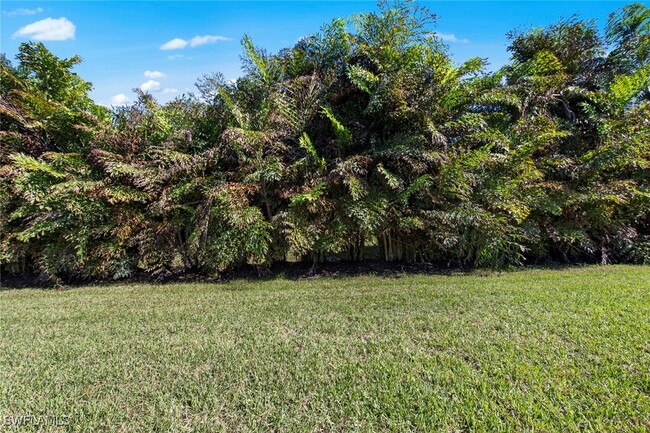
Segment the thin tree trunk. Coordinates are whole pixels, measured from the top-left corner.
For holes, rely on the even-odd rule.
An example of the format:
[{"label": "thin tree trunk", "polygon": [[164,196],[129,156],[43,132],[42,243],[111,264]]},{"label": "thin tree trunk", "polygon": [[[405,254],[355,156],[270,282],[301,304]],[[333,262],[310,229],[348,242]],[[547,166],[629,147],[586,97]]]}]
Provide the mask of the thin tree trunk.
[{"label": "thin tree trunk", "polygon": [[601,245],[601,263],[602,265],[606,265],[610,263],[609,257],[607,252],[607,248],[603,245]]}]

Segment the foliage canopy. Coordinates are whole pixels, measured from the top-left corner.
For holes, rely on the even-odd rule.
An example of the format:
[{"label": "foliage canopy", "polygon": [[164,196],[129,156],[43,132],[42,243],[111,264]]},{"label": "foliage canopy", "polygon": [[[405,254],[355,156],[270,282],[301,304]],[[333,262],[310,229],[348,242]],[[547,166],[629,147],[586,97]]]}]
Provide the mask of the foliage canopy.
[{"label": "foliage canopy", "polygon": [[595,23],[573,17],[543,28],[509,33],[511,62],[496,72],[485,72],[486,59],[476,58],[455,66],[446,47],[433,30],[436,18],[429,10],[412,2],[380,3],[379,12],[355,15],[351,21],[333,20],[317,33],[274,55],[259,49],[247,35],[242,40],[245,75],[230,84],[219,74],[203,76],[196,85],[200,93],[182,96],[161,107],[150,94],[140,92],[135,104],[110,110],[97,105],[88,96],[92,86],[72,71],[80,58],[58,59],[41,42],[21,44],[16,67],[2,57],[0,94],[0,265],[16,273],[36,272],[45,279],[126,277],[141,269],[154,274],[190,271],[214,274],[248,263],[263,267],[279,261],[360,260],[367,257],[501,268],[541,260],[650,263],[650,8],[632,3],[611,14],[602,35]]}]

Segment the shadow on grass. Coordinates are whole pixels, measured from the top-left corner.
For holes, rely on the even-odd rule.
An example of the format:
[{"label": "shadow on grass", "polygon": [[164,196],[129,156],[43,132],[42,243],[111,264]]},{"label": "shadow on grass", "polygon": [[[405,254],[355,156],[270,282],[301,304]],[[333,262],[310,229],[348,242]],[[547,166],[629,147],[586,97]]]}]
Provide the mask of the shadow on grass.
[{"label": "shadow on grass", "polygon": [[59,285],[39,279],[36,275],[22,275],[3,273],[0,279],[0,291],[27,288],[48,290],[65,289],[84,286],[114,286],[128,284],[144,284],[163,285],[183,283],[224,283],[238,280],[251,282],[260,281],[268,281],[280,279],[291,280],[326,278],[344,278],[366,276],[397,279],[407,275],[465,275],[470,274],[484,276],[534,269],[552,269],[559,270],[584,266],[591,263],[567,263],[551,262],[537,263],[505,270],[495,270],[466,267],[444,263],[422,263],[390,262],[375,260],[366,260],[354,262],[331,262],[321,263],[315,266],[305,263],[277,263],[269,267],[263,268],[250,265],[246,265],[232,271],[215,276],[208,276],[193,272],[171,273],[153,275],[149,273],[141,272],[125,279],[113,280],[71,278],[62,280]]}]

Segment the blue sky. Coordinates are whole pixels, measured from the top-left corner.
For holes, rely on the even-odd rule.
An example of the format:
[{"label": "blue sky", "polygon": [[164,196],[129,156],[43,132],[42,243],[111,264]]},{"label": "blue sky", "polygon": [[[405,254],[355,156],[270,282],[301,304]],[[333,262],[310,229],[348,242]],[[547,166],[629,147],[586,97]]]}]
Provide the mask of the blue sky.
[{"label": "blue sky", "polygon": [[[159,101],[166,102],[180,93],[194,91],[194,83],[203,73],[222,72],[228,80],[241,75],[240,62],[241,48],[239,42],[243,34],[248,33],[256,44],[272,52],[292,45],[301,37],[317,32],[323,24],[336,17],[346,18],[355,13],[377,9],[374,1],[316,1],[216,2],[130,1],[124,2],[102,1],[43,1],[31,2],[2,0],[0,50],[13,60],[21,42],[40,38],[57,56],[66,57],[78,54],[85,60],[75,71],[95,85],[92,95],[96,102],[107,105],[126,102],[133,97],[132,89],[143,86],[154,94]],[[508,61],[506,33],[511,29],[545,25],[576,13],[581,17],[597,19],[600,28],[605,24],[608,14],[629,2],[596,1],[510,2],[480,1],[422,1],[439,17],[436,29],[447,40],[454,60],[459,62],[475,56],[487,57],[493,70]]]}]

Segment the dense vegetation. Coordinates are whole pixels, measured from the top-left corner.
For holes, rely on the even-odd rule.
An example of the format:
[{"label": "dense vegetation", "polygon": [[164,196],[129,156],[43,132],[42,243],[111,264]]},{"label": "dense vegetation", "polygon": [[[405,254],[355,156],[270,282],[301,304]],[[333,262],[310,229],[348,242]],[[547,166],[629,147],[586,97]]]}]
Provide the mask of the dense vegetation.
[{"label": "dense vegetation", "polygon": [[613,12],[602,33],[594,22],[570,18],[544,28],[509,33],[511,62],[496,72],[486,72],[486,59],[475,58],[454,66],[447,48],[434,33],[435,17],[424,7],[408,3],[380,4],[379,12],[359,14],[348,22],[337,18],[317,33],[276,54],[265,53],[246,36],[242,39],[244,75],[231,84],[218,74],[206,75],[197,82],[198,94],[183,96],[161,107],[150,94],[140,93],[134,105],[110,110],[95,104],[88,95],[92,85],[71,71],[80,58],[59,59],[38,42],[21,44],[16,67],[3,57],[0,111],[0,263],[6,272],[35,273],[52,282],[61,278],[122,278],[142,270],[156,275],[187,271],[214,274],[248,263],[264,268],[281,261],[359,260],[369,256],[389,261],[424,261],[487,267],[505,267],[539,260],[650,263],[650,9],[637,3]]},{"label": "dense vegetation", "polygon": [[[405,276],[401,279],[369,277],[254,281],[237,280],[222,284],[125,285],[83,287],[60,291],[23,289],[0,291],[0,405],[6,432],[400,432],[554,432],[641,433],[650,431],[650,266],[615,265],[554,270],[526,270],[497,275]],[[10,427],[6,419],[27,415],[58,418],[67,424],[61,427],[34,426]]]}]

